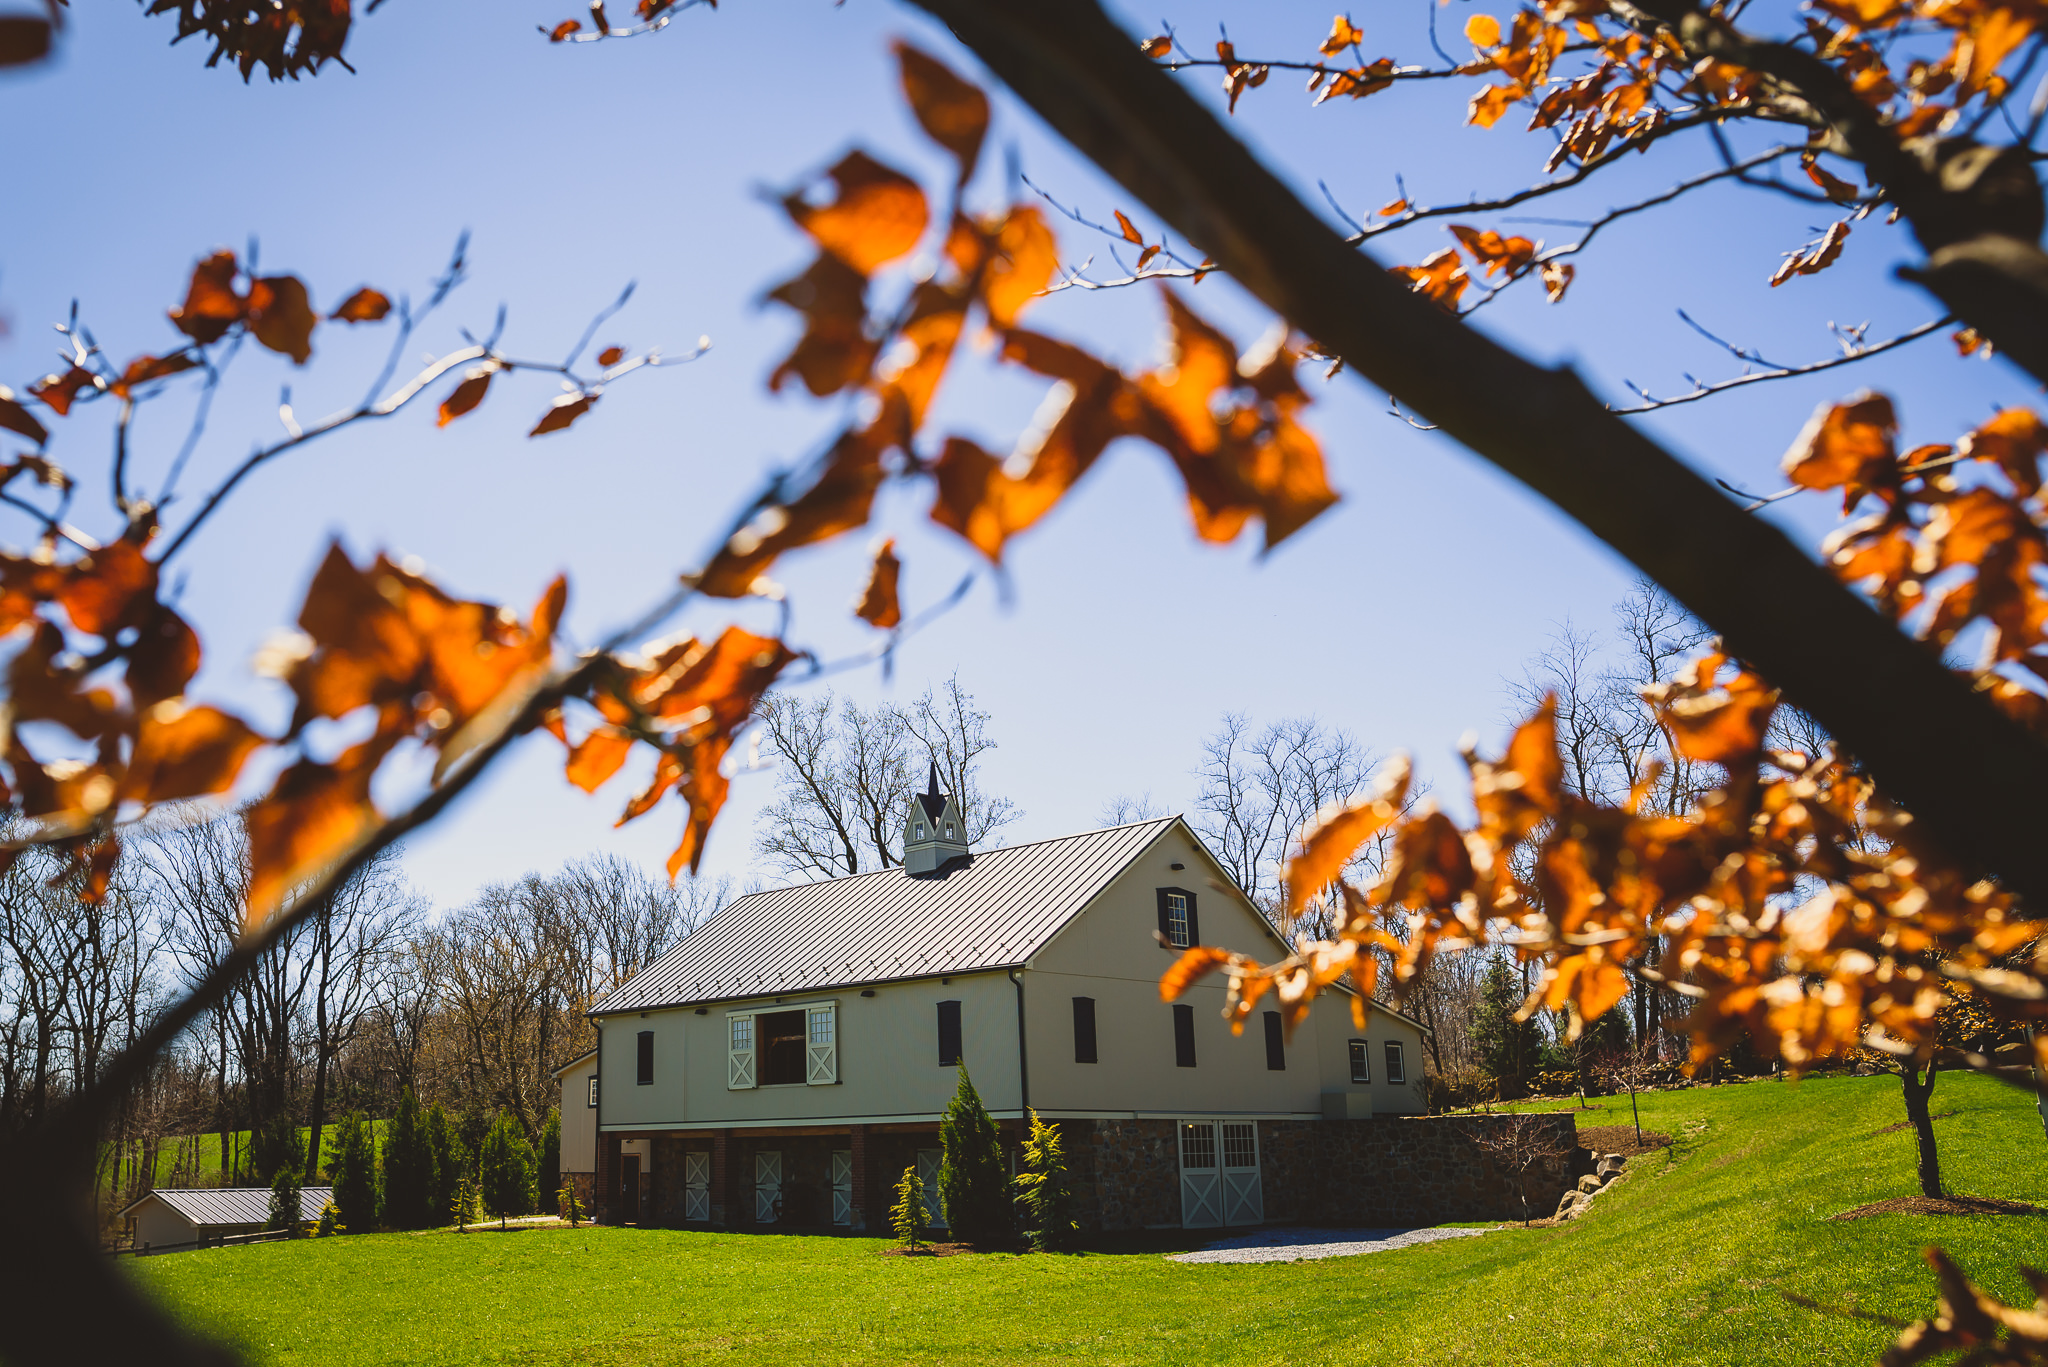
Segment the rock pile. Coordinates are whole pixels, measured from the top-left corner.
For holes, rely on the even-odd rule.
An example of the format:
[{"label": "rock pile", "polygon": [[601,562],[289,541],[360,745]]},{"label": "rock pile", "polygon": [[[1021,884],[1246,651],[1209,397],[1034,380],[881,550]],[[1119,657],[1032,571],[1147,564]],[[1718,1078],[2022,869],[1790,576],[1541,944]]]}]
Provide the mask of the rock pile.
[{"label": "rock pile", "polygon": [[1589,1209],[1592,1198],[1622,1174],[1627,1162],[1620,1154],[1608,1153],[1597,1156],[1594,1172],[1581,1177],[1574,1189],[1566,1191],[1561,1197],[1554,1218],[1561,1221],[1577,1218]]}]

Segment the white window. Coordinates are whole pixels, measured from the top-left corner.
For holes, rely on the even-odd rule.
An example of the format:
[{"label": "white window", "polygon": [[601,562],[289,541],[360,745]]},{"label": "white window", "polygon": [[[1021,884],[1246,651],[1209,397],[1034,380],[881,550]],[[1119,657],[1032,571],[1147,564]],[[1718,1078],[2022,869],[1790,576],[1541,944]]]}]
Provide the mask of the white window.
[{"label": "white window", "polygon": [[729,1089],[747,1089],[756,1086],[756,1045],[754,1016],[750,1013],[729,1015]]},{"label": "white window", "polygon": [[588,1079],[587,1102],[587,1107],[595,1109],[598,1105],[598,1077],[594,1074]]},{"label": "white window", "polygon": [[1185,894],[1171,892],[1167,895],[1168,938],[1175,947],[1187,947],[1192,943],[1189,931],[1188,900]]},{"label": "white window", "polygon": [[1371,1083],[1369,1049],[1368,1042],[1363,1039],[1353,1039],[1348,1042],[1350,1079],[1353,1084]]},{"label": "white window", "polygon": [[810,1086],[837,1083],[836,1005],[827,1004],[807,1008],[807,1056],[806,1081]]},{"label": "white window", "polygon": [[946,825],[946,836],[950,839],[955,837],[955,828],[954,823],[948,822]]},{"label": "white window", "polygon": [[915,826],[915,838],[922,841],[925,837],[925,829],[924,824],[920,823]]},{"label": "white window", "polygon": [[1388,1081],[1394,1084],[1405,1083],[1405,1069],[1402,1043],[1395,1041],[1388,1041],[1385,1045],[1386,1069]]}]

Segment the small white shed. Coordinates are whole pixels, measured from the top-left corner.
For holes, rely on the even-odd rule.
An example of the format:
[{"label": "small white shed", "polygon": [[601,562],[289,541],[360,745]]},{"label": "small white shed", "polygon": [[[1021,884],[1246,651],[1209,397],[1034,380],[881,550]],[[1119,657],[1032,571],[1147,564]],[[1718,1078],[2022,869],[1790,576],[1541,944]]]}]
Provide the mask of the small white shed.
[{"label": "small white shed", "polygon": [[[119,1213],[128,1223],[132,1245],[138,1252],[199,1244],[204,1239],[260,1231],[267,1221],[272,1191],[268,1188],[200,1188],[196,1189],[159,1189],[146,1193]],[[332,1187],[305,1187],[300,1192],[300,1219],[312,1221],[332,1198]]]}]

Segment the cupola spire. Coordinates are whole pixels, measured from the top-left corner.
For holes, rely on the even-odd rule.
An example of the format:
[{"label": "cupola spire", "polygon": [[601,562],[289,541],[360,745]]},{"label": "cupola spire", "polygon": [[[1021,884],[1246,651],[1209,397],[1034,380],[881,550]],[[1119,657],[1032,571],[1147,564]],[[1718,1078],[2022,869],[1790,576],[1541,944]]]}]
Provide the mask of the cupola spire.
[{"label": "cupola spire", "polygon": [[939,773],[934,756],[930,766],[927,792],[913,796],[906,818],[903,842],[903,868],[913,876],[937,873],[951,860],[970,854],[964,818],[956,799],[941,790]]}]

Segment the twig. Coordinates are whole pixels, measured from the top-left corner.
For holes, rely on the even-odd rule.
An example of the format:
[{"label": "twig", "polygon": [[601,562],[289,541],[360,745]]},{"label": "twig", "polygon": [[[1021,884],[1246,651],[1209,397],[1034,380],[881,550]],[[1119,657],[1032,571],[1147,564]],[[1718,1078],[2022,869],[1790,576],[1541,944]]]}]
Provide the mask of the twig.
[{"label": "twig", "polygon": [[[1610,411],[1621,416],[1640,414],[1695,401],[1750,384],[1816,373],[1860,361],[1899,347],[1948,327],[1956,320],[1951,316],[1945,316],[1919,325],[1885,341],[1847,351],[1842,355],[1800,365],[1779,366],[1710,383],[1696,382],[1693,392],[1657,399],[1635,385],[1628,386],[1645,399],[1644,403],[1623,407],[1610,406]],[[1747,354],[1727,342],[1720,343],[1743,359],[1758,359],[1753,352]],[[1771,496],[1752,506],[1762,506],[1783,494]],[[1688,323],[1707,336],[1713,336],[1687,318]]]}]

